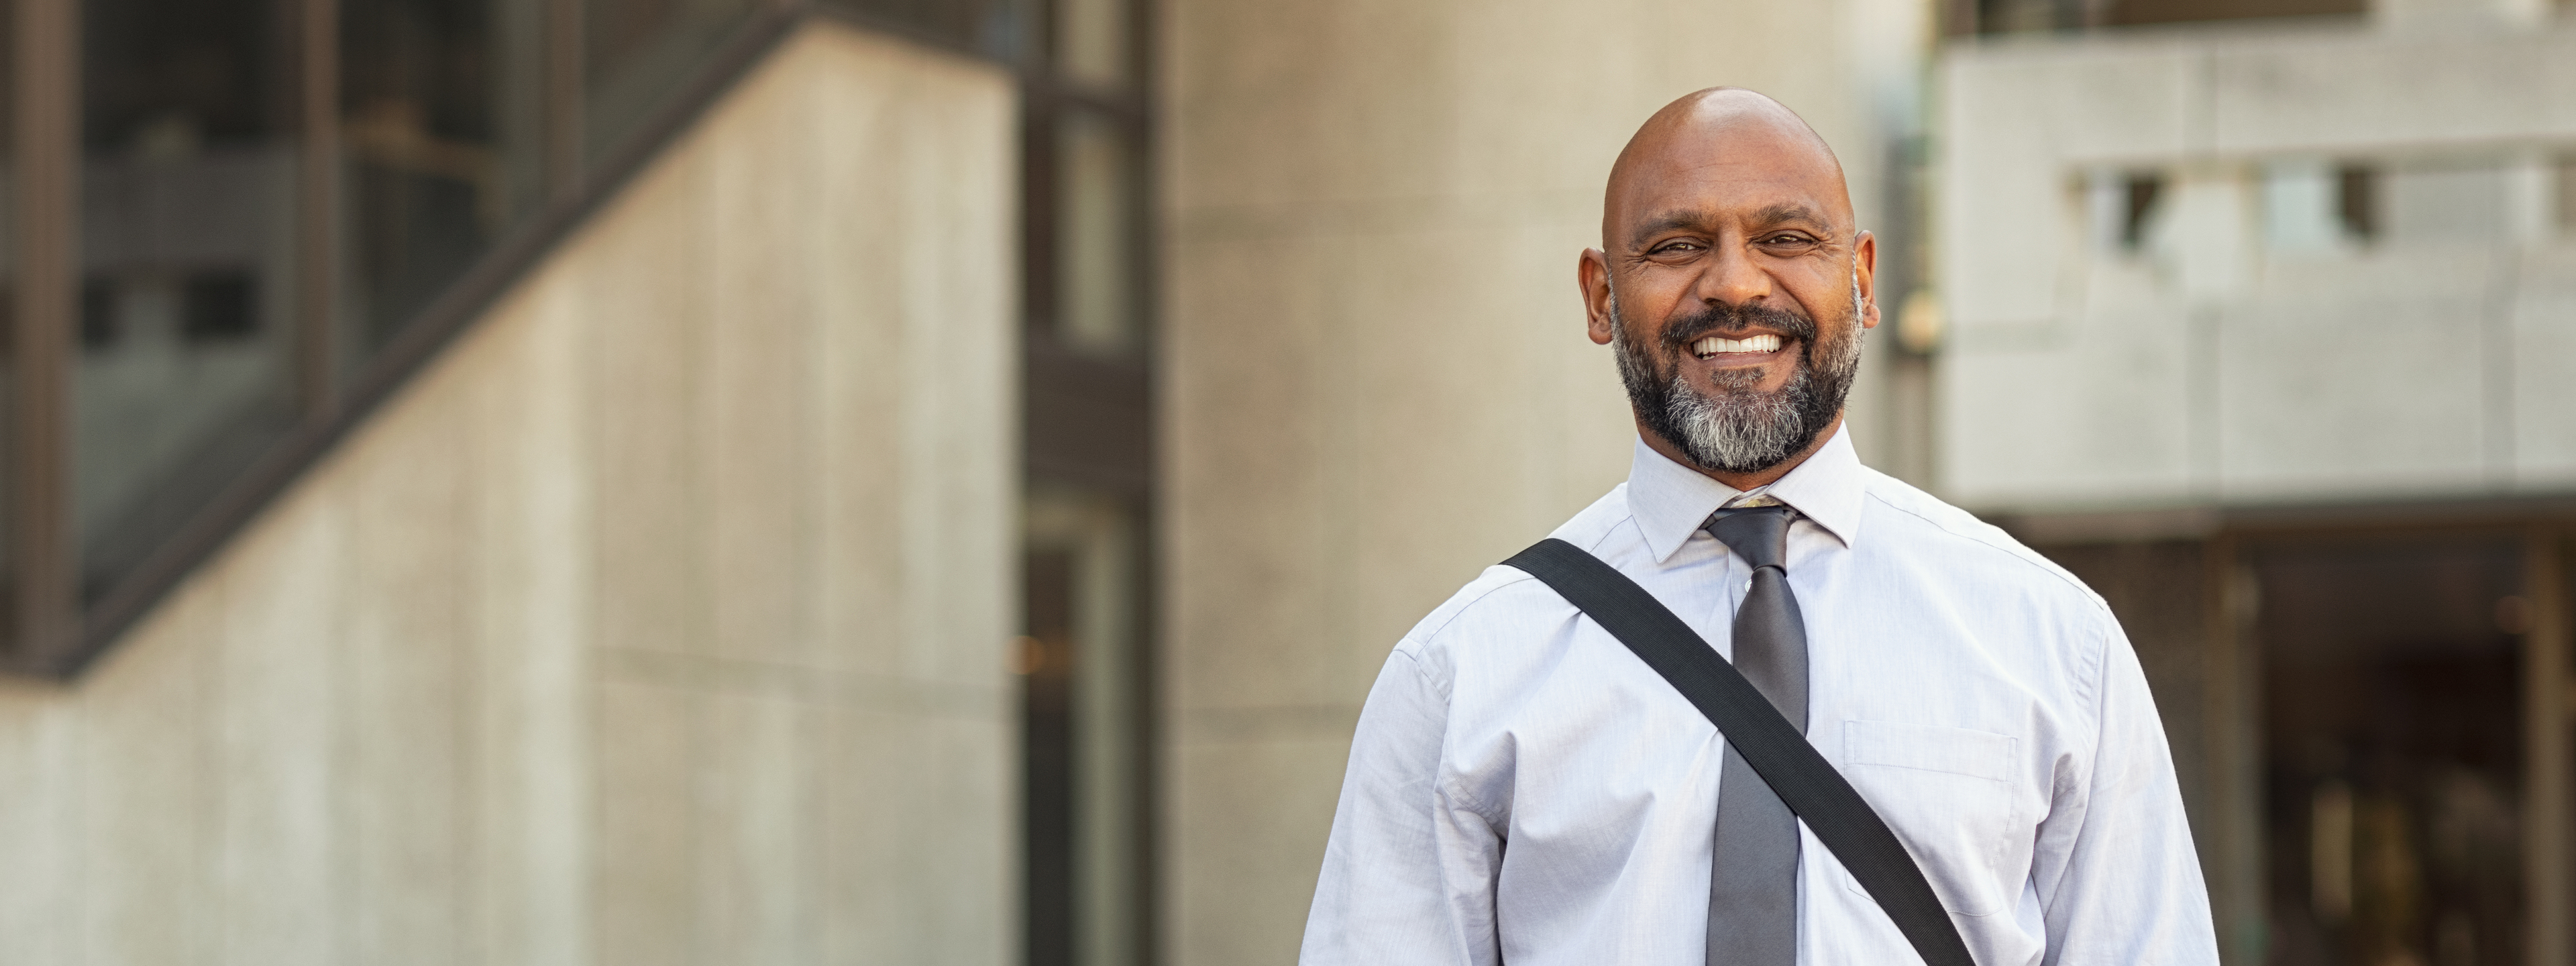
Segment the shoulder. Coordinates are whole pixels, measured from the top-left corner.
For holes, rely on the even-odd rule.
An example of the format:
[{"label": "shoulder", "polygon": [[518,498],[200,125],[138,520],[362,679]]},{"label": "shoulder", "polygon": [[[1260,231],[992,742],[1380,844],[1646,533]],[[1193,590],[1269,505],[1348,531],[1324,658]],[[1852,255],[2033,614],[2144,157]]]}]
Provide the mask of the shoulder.
[{"label": "shoulder", "polygon": [[2128,644],[2105,600],[2070,572],[2020,543],[2006,532],[1901,481],[1870,470],[1863,542],[1891,552],[1882,561],[1934,611],[1946,614],[1992,654],[2029,675],[2053,668],[2077,703],[2088,706],[2101,694],[2104,678]]},{"label": "shoulder", "polygon": [[1946,568],[1964,568],[1961,573],[1990,586],[1999,581],[2036,597],[2060,599],[2107,620],[2110,612],[2105,602],[2076,576],[2026,546],[2002,530],[1907,483],[1874,470],[1864,469],[1867,476],[1865,511],[1868,531]]},{"label": "shoulder", "polygon": [[[1434,680],[1446,681],[1452,675],[1459,650],[1505,646],[1514,638],[1543,638],[1551,627],[1573,620],[1578,611],[1549,587],[1524,571],[1497,563],[1486,568],[1411,628],[1396,649]],[[1612,560],[1627,543],[1640,542],[1626,499],[1626,484],[1619,485],[1548,535]]]}]

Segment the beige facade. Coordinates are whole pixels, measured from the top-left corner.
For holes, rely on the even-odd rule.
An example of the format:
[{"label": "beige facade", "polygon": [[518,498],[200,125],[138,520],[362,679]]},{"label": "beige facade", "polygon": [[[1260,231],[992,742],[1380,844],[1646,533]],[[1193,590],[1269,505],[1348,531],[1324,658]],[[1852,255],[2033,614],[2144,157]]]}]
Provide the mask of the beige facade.
[{"label": "beige facade", "polygon": [[[1950,46],[1941,73],[1941,287],[1952,332],[1938,359],[1941,493],[1998,517],[2110,598],[2157,689],[2206,872],[2228,962],[2569,961],[2576,947],[2567,672],[2576,425],[2567,351],[2576,333],[2576,216],[2561,214],[2576,157],[2576,23],[2540,4],[2494,0],[2404,0],[2334,17],[1979,38]],[[2472,862],[2436,846],[2412,866],[2380,860],[2460,825],[2468,787],[2512,789],[2483,807],[2502,844]],[[2341,821],[2343,806],[2367,798],[2381,817],[2368,827]],[[2464,605],[2449,612],[2429,587],[2447,580]],[[2442,676],[2476,664],[2484,678]]]},{"label": "beige facade", "polygon": [[[2576,394],[2561,375],[2576,328],[2576,221],[2556,214],[2576,130],[2576,24],[2479,17],[2460,4],[2445,21],[2418,10],[2296,28],[2175,30],[2065,42],[2017,38],[1958,48],[1945,64],[1943,291],[1957,337],[1942,358],[1943,492],[1976,508],[2041,511],[2566,494],[2576,481]],[[2336,224],[2338,165],[2369,173],[2375,225],[2367,240]],[[2155,178],[2155,203],[2130,210],[2125,187]],[[2048,240],[1999,246],[1991,237]]]},{"label": "beige facade", "polygon": [[[1633,433],[1609,353],[1585,340],[1573,273],[1579,251],[1598,244],[1601,188],[1612,159],[1638,123],[1663,103],[1696,88],[1728,83],[1770,92],[1804,114],[1842,155],[1865,225],[1877,224],[1888,137],[1927,34],[1928,6],[1911,2],[1377,4],[1322,0],[1256,4],[1178,0],[1163,5],[1163,445],[1164,951],[1173,964],[1293,962],[1360,703],[1396,638],[1480,569],[1537,539],[1625,477]],[[1882,395],[1855,400],[1855,431],[1866,455],[1879,453]]]},{"label": "beige facade", "polygon": [[1003,962],[1012,950],[1011,693],[1003,655],[1013,619],[1014,96],[1009,76],[993,67],[824,24],[795,35],[434,364],[76,682],[0,684],[0,963],[56,964]]}]

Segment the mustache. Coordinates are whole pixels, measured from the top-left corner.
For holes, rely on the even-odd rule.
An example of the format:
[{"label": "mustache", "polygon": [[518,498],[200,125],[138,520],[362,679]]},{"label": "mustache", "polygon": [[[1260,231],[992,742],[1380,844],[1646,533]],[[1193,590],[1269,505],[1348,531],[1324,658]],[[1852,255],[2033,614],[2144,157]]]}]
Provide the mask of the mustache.
[{"label": "mustache", "polygon": [[1760,326],[1796,339],[1806,345],[1813,345],[1818,329],[1814,321],[1805,315],[1785,309],[1762,306],[1733,306],[1721,302],[1707,305],[1700,311],[1674,321],[1667,327],[1659,341],[1666,352],[1681,352],[1694,342],[1711,335],[1723,335]]}]

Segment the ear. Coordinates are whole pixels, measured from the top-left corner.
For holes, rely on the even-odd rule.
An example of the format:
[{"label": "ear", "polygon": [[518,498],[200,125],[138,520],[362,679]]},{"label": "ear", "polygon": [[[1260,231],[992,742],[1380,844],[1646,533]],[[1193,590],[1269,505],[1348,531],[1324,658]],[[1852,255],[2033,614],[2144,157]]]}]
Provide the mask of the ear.
[{"label": "ear", "polygon": [[1609,268],[1604,253],[1597,249],[1585,249],[1578,258],[1578,280],[1587,315],[1587,335],[1596,344],[1606,345],[1612,343],[1616,321],[1611,315],[1610,300]]},{"label": "ear", "polygon": [[1862,304],[1859,308],[1863,326],[1867,328],[1875,328],[1880,324],[1881,316],[1875,293],[1874,279],[1876,252],[1875,237],[1871,232],[1861,231],[1854,250],[1855,264],[1855,277]]}]

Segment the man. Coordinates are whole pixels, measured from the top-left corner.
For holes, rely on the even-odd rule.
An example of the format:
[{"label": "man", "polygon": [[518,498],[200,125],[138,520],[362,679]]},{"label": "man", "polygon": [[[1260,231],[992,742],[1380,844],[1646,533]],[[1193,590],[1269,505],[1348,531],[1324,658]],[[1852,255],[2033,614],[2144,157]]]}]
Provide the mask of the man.
[{"label": "man", "polygon": [[[1578,271],[1593,342],[1612,346],[1640,429],[1628,481],[1554,532],[1641,585],[1744,672],[1902,840],[1979,964],[2216,963],[2208,906],[2159,721],[2134,653],[2100,597],[1993,527],[1858,463],[1841,418],[1866,329],[1876,326],[1874,238],[1856,227],[1839,164],[1821,138],[1785,107],[1750,91],[1714,88],[1678,100],[1651,118],[1617,159],[1606,192],[1601,249],[1583,252]],[[1675,688],[1547,585],[1512,567],[1491,567],[1402,639],[1373,687],[1359,725],[1302,953],[1305,964],[1882,964],[1920,961],[1885,912]]]}]

